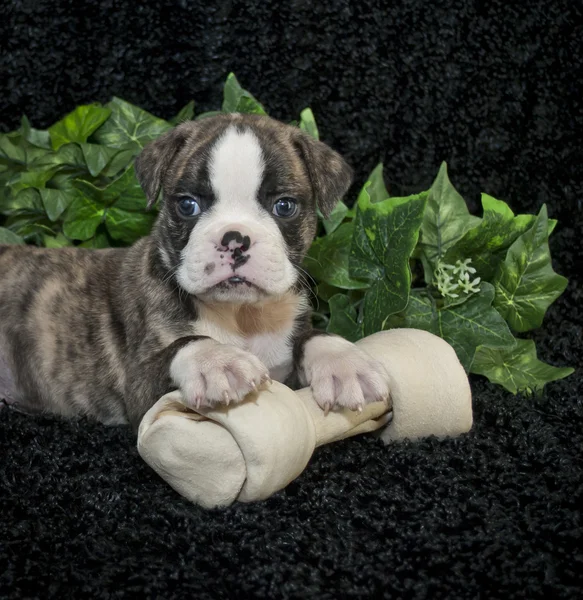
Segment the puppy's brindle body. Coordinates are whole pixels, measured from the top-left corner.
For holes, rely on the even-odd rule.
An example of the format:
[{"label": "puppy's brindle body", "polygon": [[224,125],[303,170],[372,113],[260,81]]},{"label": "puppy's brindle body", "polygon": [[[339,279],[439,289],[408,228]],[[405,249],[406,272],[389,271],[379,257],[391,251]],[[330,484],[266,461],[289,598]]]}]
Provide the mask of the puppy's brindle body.
[{"label": "puppy's brindle body", "polygon": [[180,387],[189,406],[237,401],[271,377],[295,385],[311,385],[316,399],[324,409],[340,404],[354,409],[388,395],[386,376],[379,364],[340,337],[316,335],[311,326],[307,290],[303,287],[300,266],[317,228],[316,203],[326,215],[350,185],[351,170],[337,153],[299,130],[265,117],[235,114],[184,123],[146,147],[136,162],[136,173],[151,206],[164,190],[159,216],[151,234],[129,248],[98,250],[71,248],[49,250],[22,246],[0,246],[0,396],[25,411],[91,416],[107,424],[130,423],[136,428],[146,411],[166,392]]}]

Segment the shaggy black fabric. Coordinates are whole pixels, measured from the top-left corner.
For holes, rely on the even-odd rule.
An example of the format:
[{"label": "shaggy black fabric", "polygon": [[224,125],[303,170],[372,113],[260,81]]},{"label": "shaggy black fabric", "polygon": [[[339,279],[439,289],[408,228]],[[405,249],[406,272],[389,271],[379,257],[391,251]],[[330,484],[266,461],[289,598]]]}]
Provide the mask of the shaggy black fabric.
[{"label": "shaggy black fabric", "polygon": [[582,86],[581,4],[571,0],[398,2],[330,0],[323,2],[231,1],[216,4],[183,0],[157,2],[16,0],[3,4],[0,97],[2,130],[14,129],[24,112],[38,128],[49,125],[77,104],[119,96],[168,118],[192,97],[200,110],[217,108],[225,75],[231,70],[279,118],[291,120],[308,104],[316,114],[323,139],[345,154],[356,169],[358,185],[380,158],[386,163],[387,183],[395,194],[428,188],[442,160],[448,161],[453,182],[476,211],[480,190],[508,201],[515,211],[535,212],[546,201],[551,217],[561,220],[550,241],[556,270],[570,278],[568,290],[551,308],[542,328],[534,333],[541,358],[553,364],[579,367],[572,377],[550,384],[541,400],[516,397],[478,377],[471,377],[476,421],[471,433],[455,440],[402,443],[387,447],[367,436],[320,448],[302,476],[266,502],[207,512],[180,498],[140,460],[130,431],[91,423],[27,418],[7,410],[0,410],[0,598],[7,598],[530,598],[581,598],[583,579],[583,480],[582,287],[576,276],[583,270],[581,186]]}]

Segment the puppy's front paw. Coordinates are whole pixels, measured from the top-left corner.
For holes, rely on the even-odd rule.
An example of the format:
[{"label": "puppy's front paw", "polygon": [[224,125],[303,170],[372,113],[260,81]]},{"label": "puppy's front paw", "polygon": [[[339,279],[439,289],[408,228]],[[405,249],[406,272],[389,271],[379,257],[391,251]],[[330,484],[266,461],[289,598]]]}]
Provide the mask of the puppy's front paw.
[{"label": "puppy's front paw", "polygon": [[192,342],[177,352],[170,366],[170,374],[174,382],[180,387],[186,403],[194,409],[204,406],[211,407],[220,403],[228,404],[241,401],[248,393],[255,390],[266,381],[270,381],[268,369],[256,356],[239,348],[220,343],[211,339]]},{"label": "puppy's front paw", "polygon": [[314,337],[305,344],[303,370],[304,383],[311,387],[315,401],[326,412],[337,406],[344,407],[360,412],[366,404],[385,400],[389,394],[388,376],[382,365],[355,345],[339,337],[322,335]]}]

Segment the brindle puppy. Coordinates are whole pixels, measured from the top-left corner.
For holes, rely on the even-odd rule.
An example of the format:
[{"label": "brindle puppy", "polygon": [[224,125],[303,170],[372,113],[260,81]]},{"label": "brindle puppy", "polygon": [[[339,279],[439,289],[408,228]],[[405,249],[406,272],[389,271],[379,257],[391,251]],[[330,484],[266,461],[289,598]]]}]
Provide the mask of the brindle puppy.
[{"label": "brindle puppy", "polygon": [[365,403],[388,396],[387,376],[379,364],[352,344],[336,336],[318,335],[311,329],[309,305],[299,266],[314,236],[317,222],[316,204],[326,216],[351,184],[351,169],[337,153],[300,130],[265,117],[233,114],[184,123],[146,147],[135,163],[137,175],[151,207],[163,189],[160,213],[151,235],[126,249],[89,250],[72,248],[50,250],[18,246],[0,247],[0,397],[28,412],[46,411],[68,416],[84,414],[109,424],[130,423],[136,428],[145,412],[168,390],[180,388],[191,407],[240,401],[247,393],[271,378],[299,385],[311,385],[318,403],[326,410],[338,405],[357,410]]}]

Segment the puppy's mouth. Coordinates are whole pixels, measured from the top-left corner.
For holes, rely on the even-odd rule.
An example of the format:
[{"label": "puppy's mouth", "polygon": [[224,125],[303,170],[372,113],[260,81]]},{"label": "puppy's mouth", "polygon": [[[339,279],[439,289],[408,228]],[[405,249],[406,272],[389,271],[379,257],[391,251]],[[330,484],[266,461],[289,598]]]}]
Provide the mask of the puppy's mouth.
[{"label": "puppy's mouth", "polygon": [[254,295],[258,294],[261,296],[269,296],[270,294],[262,287],[250,281],[242,275],[231,275],[211,287],[209,291],[216,291],[222,294],[232,292],[238,296],[242,294],[245,296],[249,293]]},{"label": "puppy's mouth", "polygon": [[218,283],[213,287],[220,289],[230,289],[247,286],[251,288],[260,289],[260,288],[243,277],[238,275],[234,275],[227,278]]}]

